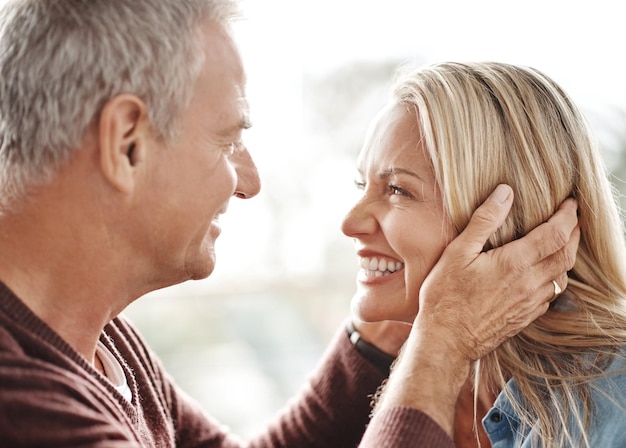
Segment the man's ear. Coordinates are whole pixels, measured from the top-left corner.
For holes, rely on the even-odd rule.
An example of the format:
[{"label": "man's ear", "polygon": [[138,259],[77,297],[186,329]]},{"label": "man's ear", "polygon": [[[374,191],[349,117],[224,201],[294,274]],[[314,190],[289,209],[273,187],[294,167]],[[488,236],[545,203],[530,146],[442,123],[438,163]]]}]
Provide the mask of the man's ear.
[{"label": "man's ear", "polygon": [[128,94],[121,94],[108,101],[102,109],[99,120],[98,137],[100,160],[100,166],[105,177],[111,184],[115,188],[122,192],[128,193],[132,192],[135,186],[136,169],[145,157],[147,139],[149,130],[146,106],[138,97]]}]

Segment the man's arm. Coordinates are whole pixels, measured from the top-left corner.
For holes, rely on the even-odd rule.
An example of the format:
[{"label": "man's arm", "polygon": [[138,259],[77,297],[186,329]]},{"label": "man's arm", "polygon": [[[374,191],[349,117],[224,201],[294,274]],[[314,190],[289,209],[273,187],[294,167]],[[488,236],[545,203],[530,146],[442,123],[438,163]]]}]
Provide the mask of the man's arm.
[{"label": "man's arm", "polygon": [[[568,270],[573,266],[580,236],[577,221],[575,200],[566,200],[549,221],[539,226],[523,238],[487,252],[482,252],[485,241],[504,221],[512,205],[513,195],[509,186],[501,186],[474,214],[468,226],[447,248],[422,285],[408,285],[408,294],[419,294],[420,308],[405,346],[376,409],[376,414],[394,412],[400,407],[421,411],[434,420],[448,435],[452,436],[455,403],[469,373],[471,363],[487,354],[508,338],[516,334],[547,310],[554,293],[552,280],[556,280],[562,289],[566,288]],[[397,334],[383,340],[381,335],[371,330],[372,342],[391,351],[398,338]],[[377,434],[368,434],[373,427],[381,430],[381,424],[374,424],[368,429],[362,446],[370,446]],[[406,279],[412,278],[409,271]]]}]

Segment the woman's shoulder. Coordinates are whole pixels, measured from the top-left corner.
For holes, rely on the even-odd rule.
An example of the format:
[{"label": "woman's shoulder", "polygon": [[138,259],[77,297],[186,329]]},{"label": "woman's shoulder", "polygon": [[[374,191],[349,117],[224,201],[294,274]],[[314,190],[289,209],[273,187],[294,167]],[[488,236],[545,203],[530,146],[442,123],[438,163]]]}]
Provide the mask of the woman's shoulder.
[{"label": "woman's shoulder", "polygon": [[600,372],[598,376],[590,381],[592,394],[596,396],[603,396],[607,395],[611,398],[617,399],[622,403],[626,403],[626,368],[626,347],[620,347],[608,360],[598,365]]}]

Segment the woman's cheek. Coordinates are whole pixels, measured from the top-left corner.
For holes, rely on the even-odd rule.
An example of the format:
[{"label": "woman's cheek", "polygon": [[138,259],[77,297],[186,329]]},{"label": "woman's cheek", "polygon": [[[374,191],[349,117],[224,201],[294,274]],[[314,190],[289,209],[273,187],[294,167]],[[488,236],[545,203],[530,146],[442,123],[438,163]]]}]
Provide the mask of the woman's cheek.
[{"label": "woman's cheek", "polygon": [[419,310],[419,292],[425,280],[432,269],[438,261],[450,240],[447,235],[440,235],[440,238],[436,238],[424,243],[421,247],[414,246],[412,251],[408,251],[409,255],[404,255],[407,312],[412,313],[413,319]]}]

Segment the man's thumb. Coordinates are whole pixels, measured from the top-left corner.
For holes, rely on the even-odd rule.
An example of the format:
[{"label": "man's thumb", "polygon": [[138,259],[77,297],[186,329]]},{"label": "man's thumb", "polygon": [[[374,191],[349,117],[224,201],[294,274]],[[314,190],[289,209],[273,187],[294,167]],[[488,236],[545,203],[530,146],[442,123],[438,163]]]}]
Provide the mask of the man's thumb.
[{"label": "man's thumb", "polygon": [[504,222],[509,212],[512,205],[514,196],[512,188],[505,184],[499,184],[483,204],[475,210],[467,226],[459,236],[454,240],[453,244],[459,244],[464,252],[478,255],[482,250],[487,240]]}]

